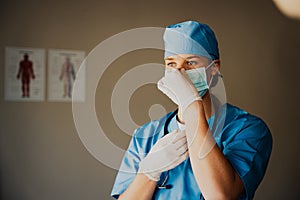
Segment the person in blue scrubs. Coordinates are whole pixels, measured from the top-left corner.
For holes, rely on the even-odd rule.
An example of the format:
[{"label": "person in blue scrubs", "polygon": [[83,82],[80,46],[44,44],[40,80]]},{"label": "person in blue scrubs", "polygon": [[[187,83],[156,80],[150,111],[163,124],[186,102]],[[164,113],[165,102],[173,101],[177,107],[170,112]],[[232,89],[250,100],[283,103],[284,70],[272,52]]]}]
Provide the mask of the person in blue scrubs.
[{"label": "person in blue scrubs", "polygon": [[124,157],[113,187],[111,194],[115,199],[169,199],[173,200],[214,199],[253,199],[256,190],[263,178],[266,171],[272,148],[272,137],[269,129],[262,119],[250,114],[243,110],[228,103],[222,104],[210,93],[210,89],[216,84],[221,76],[219,72],[220,66],[218,44],[214,34],[209,26],[193,21],[188,21],[168,26],[164,32],[166,75],[158,82],[158,88],[178,105],[178,109],[154,121],[151,121],[136,129]]}]

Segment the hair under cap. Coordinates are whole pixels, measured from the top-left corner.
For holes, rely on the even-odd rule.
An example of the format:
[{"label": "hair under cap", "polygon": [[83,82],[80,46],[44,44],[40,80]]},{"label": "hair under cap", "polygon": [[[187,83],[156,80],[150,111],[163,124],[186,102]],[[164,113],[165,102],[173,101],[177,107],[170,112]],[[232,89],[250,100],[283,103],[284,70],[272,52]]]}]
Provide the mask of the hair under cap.
[{"label": "hair under cap", "polygon": [[171,25],[166,27],[163,38],[164,38],[165,52],[164,58],[168,57],[172,55],[181,54],[194,54],[212,59],[213,60],[219,59],[218,43],[214,33],[208,25],[204,24],[194,21],[186,21],[180,23]]}]

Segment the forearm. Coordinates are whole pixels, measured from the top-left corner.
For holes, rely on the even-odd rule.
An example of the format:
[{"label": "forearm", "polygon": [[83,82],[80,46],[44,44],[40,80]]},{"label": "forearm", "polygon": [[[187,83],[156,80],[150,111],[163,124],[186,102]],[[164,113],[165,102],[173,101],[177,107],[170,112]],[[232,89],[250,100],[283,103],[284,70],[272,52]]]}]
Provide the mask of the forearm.
[{"label": "forearm", "polygon": [[156,182],[149,179],[148,178],[148,177],[143,174],[137,174],[135,178],[131,184],[124,193],[120,195],[118,199],[123,200],[128,200],[126,199],[133,200],[148,200],[152,199],[153,193],[155,189],[156,185]]},{"label": "forearm", "polygon": [[184,120],[186,124],[186,131],[189,150],[189,154],[194,175],[198,185],[206,200],[207,199],[237,199],[244,189],[241,181],[229,162],[222,153],[216,144],[207,124],[204,112],[203,106],[201,101],[196,101],[189,106],[184,113]]}]

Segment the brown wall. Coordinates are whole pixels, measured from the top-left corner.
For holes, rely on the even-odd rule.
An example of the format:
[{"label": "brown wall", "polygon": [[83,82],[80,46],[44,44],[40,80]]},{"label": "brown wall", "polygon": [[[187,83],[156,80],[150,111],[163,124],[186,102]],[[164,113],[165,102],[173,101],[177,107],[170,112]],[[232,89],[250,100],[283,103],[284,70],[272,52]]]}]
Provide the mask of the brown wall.
[{"label": "brown wall", "polygon": [[[277,10],[271,1],[263,0],[242,1],[238,0],[152,1],[78,1],[30,1],[1,1],[0,6],[0,106],[1,198],[7,200],[74,199],[110,199],[109,194],[113,184],[116,171],[102,164],[92,157],[82,144],[76,132],[72,115],[71,104],[47,102],[33,103],[4,102],[4,46],[11,46],[68,49],[91,51],[98,43],[115,34],[131,28],[150,26],[157,26],[161,27],[187,19],[195,19],[209,24],[214,30],[219,40],[222,63],[222,71],[227,89],[226,93],[229,102],[263,118],[270,128],[274,139],[274,145],[269,167],[265,177],[256,194],[255,199],[299,199],[300,195],[298,182],[300,165],[299,159],[299,109],[296,105],[299,101],[299,79],[300,21],[292,20],[285,17]],[[161,62],[162,52],[149,50],[133,53],[117,60],[112,68],[107,71],[96,94],[96,108],[99,119],[109,133],[108,137],[124,149],[127,145],[129,138],[118,129],[113,121],[109,107],[109,99],[114,82],[123,74],[125,68],[129,68],[138,63]],[[157,98],[166,99],[152,94],[159,94],[153,86],[145,86],[137,91],[131,101],[131,109],[133,117],[140,125],[148,120],[145,114],[148,110],[143,104],[151,105]],[[168,110],[174,109],[174,105],[169,104]]]}]

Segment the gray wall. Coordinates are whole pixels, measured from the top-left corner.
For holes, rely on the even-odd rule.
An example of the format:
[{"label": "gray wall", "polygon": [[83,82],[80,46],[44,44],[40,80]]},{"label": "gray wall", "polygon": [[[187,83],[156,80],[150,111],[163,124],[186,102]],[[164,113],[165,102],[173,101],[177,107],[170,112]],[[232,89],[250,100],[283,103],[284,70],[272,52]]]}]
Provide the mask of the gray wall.
[{"label": "gray wall", "polygon": [[[131,28],[150,26],[157,26],[161,27],[187,19],[195,19],[209,24],[214,30],[218,38],[221,52],[222,66],[228,101],[264,119],[271,129],[274,140],[274,146],[268,170],[262,183],[257,191],[255,199],[299,199],[300,193],[298,181],[300,165],[299,159],[299,109],[296,104],[299,100],[299,79],[300,21],[292,20],[285,17],[278,11],[271,1],[263,0],[240,1],[236,0],[158,1],[78,1],[1,1],[0,12],[0,104],[1,198],[6,200],[69,199],[110,199],[109,195],[117,172],[102,164],[90,155],[81,142],[76,132],[72,116],[71,104],[46,102],[34,103],[21,103],[4,101],[4,46],[75,49],[90,52],[99,42],[113,35]],[[129,138],[116,127],[109,109],[111,92],[114,84],[122,74],[135,65],[150,62],[162,62],[162,52],[146,50],[131,53],[117,60],[101,80],[96,95],[96,107],[99,120],[104,126],[109,138],[121,147],[126,148]],[[147,114],[149,106],[159,100],[165,103],[170,111],[175,106],[156,90],[154,84],[140,89],[133,95],[130,108],[134,119],[140,124],[148,121]]]}]

